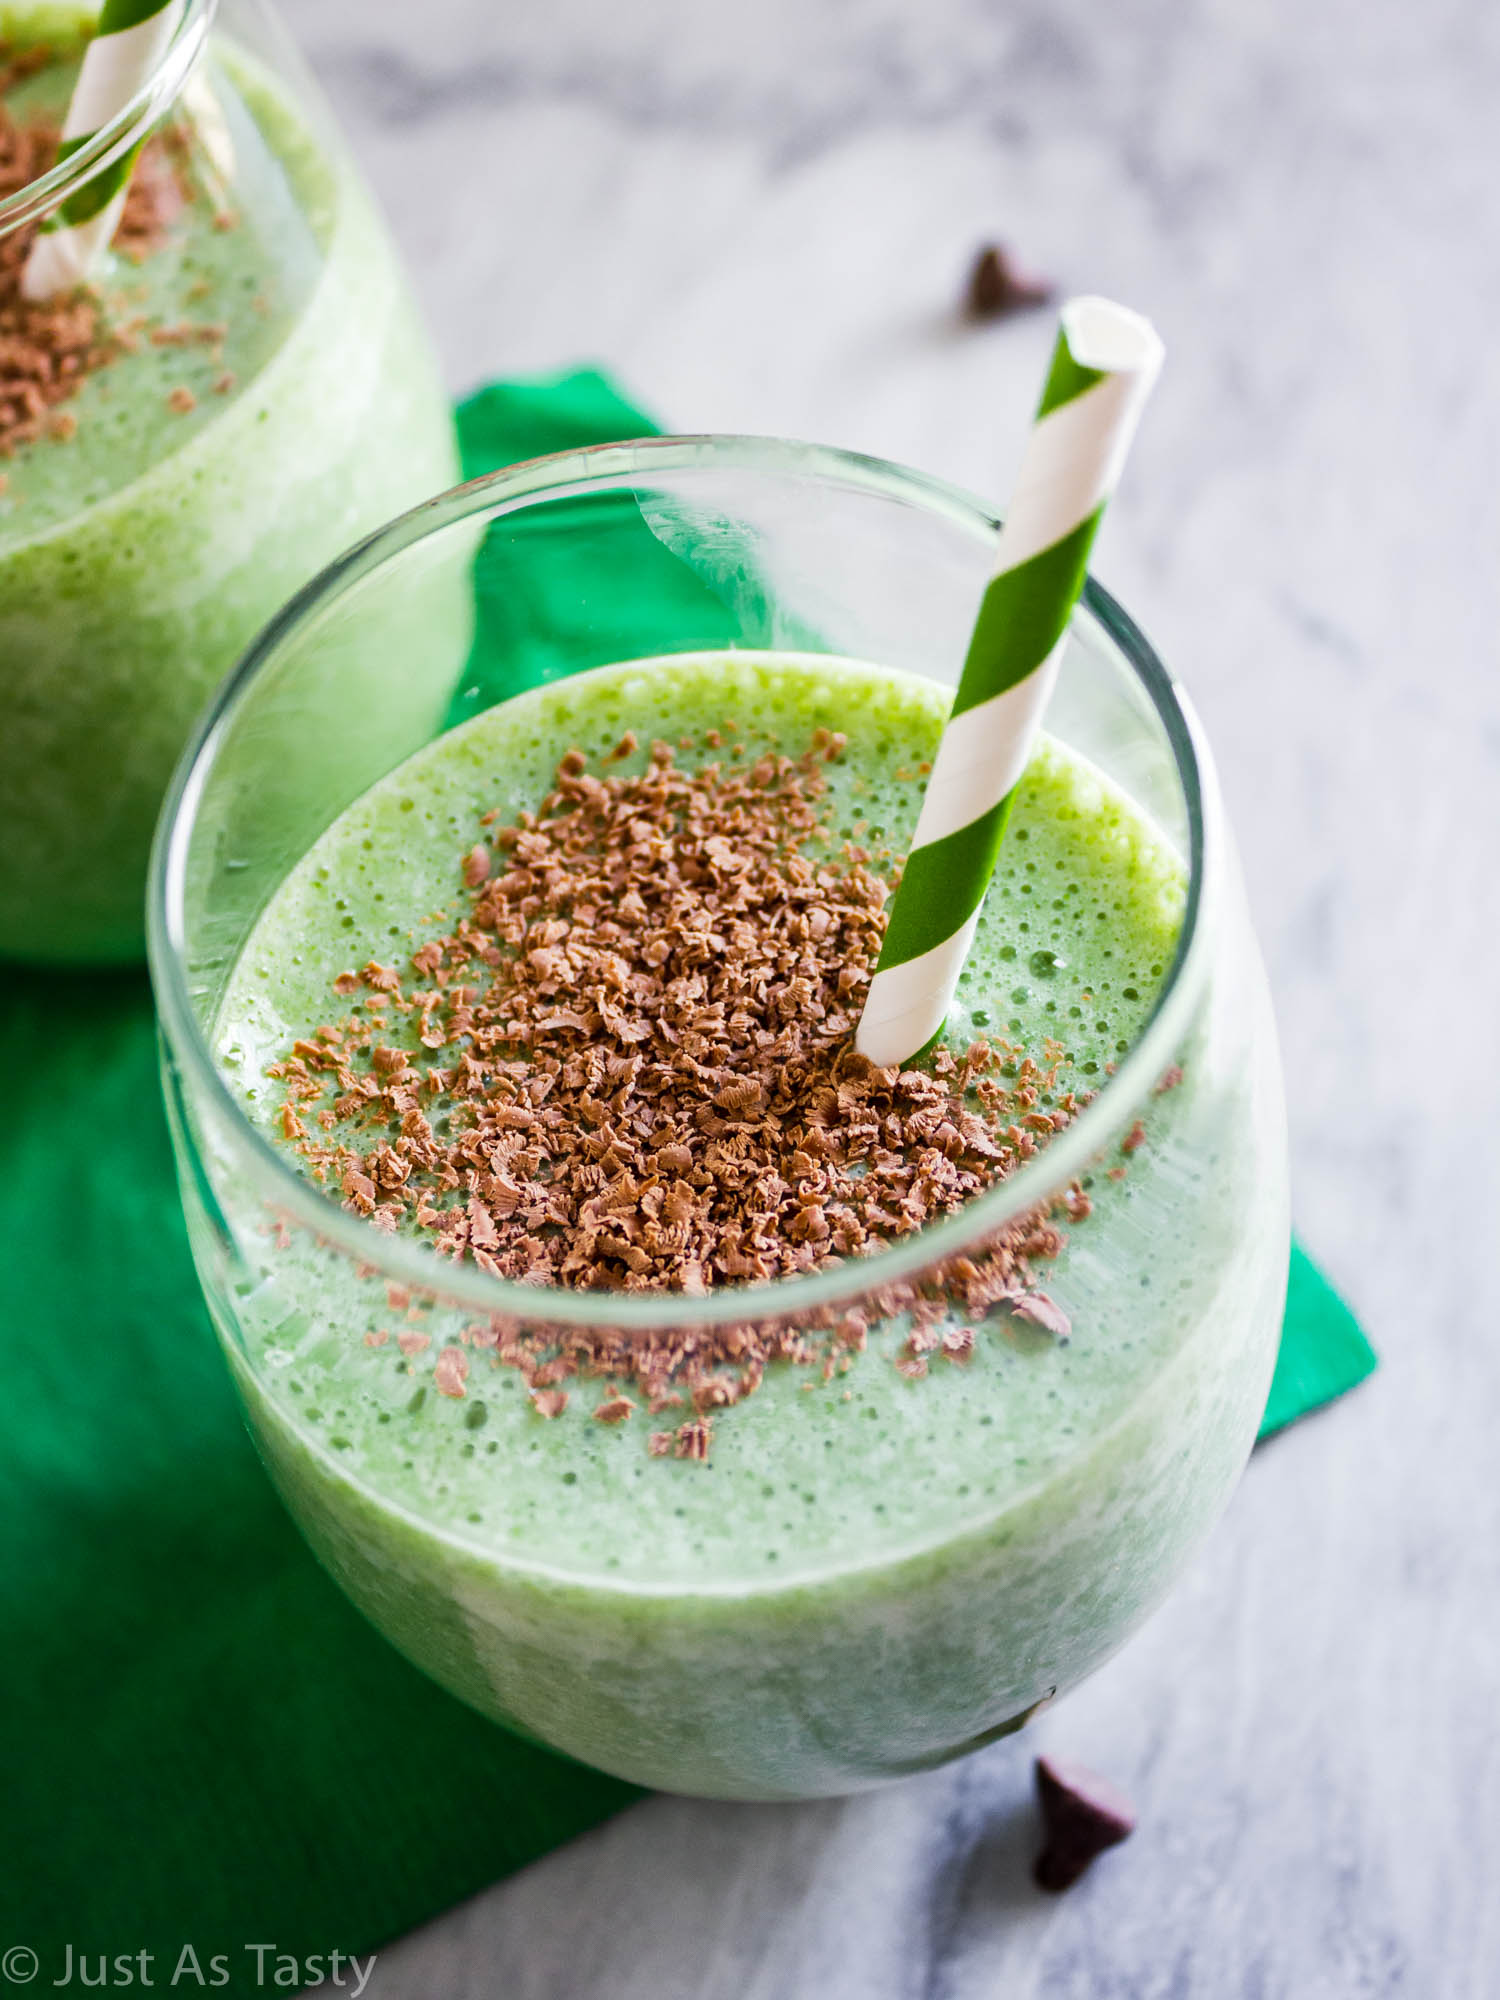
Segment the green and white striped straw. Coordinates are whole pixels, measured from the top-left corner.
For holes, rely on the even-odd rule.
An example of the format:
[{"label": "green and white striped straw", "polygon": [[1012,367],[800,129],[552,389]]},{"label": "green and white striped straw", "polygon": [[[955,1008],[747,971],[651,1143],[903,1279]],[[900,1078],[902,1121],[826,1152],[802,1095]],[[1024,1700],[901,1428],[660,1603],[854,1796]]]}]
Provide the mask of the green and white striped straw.
[{"label": "green and white striped straw", "polygon": [[895,1067],[922,1051],[942,1028],[972,941],[1015,798],[1064,649],[1069,617],[1083,587],[1090,548],[1162,359],[1161,340],[1143,317],[1102,298],[1081,297],[1063,306],[1057,344],[999,543],[999,565],[984,594],[952,709],[943,733],[856,1036],[856,1048],[879,1067]]},{"label": "green and white striped straw", "polygon": [[[86,48],[64,126],[58,160],[67,159],[123,110],[149,79],[172,41],[185,8],[185,0],[103,0],[96,33]],[[139,146],[135,146],[68,198],[35,238],[21,279],[26,298],[37,301],[68,291],[91,276],[117,228]]]}]

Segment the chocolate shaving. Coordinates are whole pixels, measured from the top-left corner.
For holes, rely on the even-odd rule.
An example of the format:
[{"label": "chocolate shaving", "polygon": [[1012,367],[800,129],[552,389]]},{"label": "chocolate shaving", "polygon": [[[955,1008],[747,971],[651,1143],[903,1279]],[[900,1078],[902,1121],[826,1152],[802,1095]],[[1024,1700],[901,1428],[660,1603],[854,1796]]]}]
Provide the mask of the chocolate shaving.
[{"label": "chocolate shaving", "polygon": [[466,1395],[466,1383],[469,1370],[469,1358],[459,1346],[444,1347],[438,1358],[435,1370],[435,1384],[440,1394],[459,1400]]},{"label": "chocolate shaving", "polygon": [[674,1451],[676,1457],[703,1462],[708,1459],[712,1438],[712,1424],[707,1420],[682,1424],[675,1434]]},{"label": "chocolate shaving", "polygon": [[1044,1292],[1033,1291],[1021,1294],[1007,1304],[1015,1316],[1039,1327],[1061,1340],[1070,1336],[1071,1324],[1066,1313]]}]

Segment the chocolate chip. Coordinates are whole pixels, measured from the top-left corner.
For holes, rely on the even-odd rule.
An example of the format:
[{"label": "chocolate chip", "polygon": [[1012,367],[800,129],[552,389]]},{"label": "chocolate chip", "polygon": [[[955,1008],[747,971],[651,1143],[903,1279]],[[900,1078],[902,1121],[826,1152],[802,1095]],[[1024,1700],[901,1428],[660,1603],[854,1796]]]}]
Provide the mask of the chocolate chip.
[{"label": "chocolate chip", "polygon": [[1054,288],[1049,282],[1018,272],[1006,248],[997,244],[988,244],[979,251],[971,268],[964,299],[964,316],[975,321],[990,321],[1044,305],[1054,296]]},{"label": "chocolate chip", "polygon": [[1056,1894],[1070,1887],[1102,1852],[1126,1839],[1136,1825],[1134,1808],[1129,1799],[1106,1779],[1079,1763],[1045,1757],[1035,1760],[1035,1781],[1046,1840],[1033,1868],[1037,1887]]}]

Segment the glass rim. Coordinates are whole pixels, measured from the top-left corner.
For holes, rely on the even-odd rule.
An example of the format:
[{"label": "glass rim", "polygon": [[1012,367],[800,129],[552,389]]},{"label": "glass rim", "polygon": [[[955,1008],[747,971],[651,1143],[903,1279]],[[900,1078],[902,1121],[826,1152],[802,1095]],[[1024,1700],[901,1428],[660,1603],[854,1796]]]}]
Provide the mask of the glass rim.
[{"label": "glass rim", "polygon": [[986,537],[998,535],[1001,516],[982,499],[930,475],[877,457],[776,437],[706,434],[652,437],[580,447],[524,461],[457,486],[407,511],[350,548],[302,588],[261,632],[205,708],[173,774],[155,831],[147,896],[148,958],[165,1048],[230,1128],[272,1209],[391,1281],[468,1311],[566,1328],[704,1327],[846,1309],[873,1289],[920,1277],[946,1258],[967,1253],[1095,1166],[1114,1127],[1147,1099],[1168,1068],[1201,988],[1210,945],[1204,910],[1217,869],[1221,812],[1211,756],[1191,704],[1131,617],[1090,577],[1080,603],[1122,655],[1163,728],[1182,790],[1188,827],[1188,890],[1175,950],[1146,1023],[1082,1112],[1029,1161],[954,1212],[874,1251],[801,1274],[693,1294],[663,1291],[582,1290],[502,1279],[441,1257],[426,1243],[377,1230],[295,1169],[247,1115],[228,1085],[192,1004],[186,965],[186,864],[199,804],[222,743],[243,703],[308,620],[421,541],[478,516],[496,520],[527,505],[646,481],[649,472],[688,471],[717,463],[737,471],[799,475],[924,507]]},{"label": "glass rim", "polygon": [[101,171],[117,161],[139,143],[180,94],[200,58],[219,6],[219,0],[185,0],[185,8],[170,43],[149,77],[124,108],[86,139],[79,147],[20,190],[0,201],[0,236],[48,214]]}]

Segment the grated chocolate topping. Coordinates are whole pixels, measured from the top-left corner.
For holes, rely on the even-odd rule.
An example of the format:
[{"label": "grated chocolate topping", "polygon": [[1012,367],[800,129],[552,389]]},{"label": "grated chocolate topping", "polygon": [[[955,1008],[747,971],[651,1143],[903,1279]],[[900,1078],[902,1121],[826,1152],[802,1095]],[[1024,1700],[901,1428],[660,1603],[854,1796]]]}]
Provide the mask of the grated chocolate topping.
[{"label": "grated chocolate topping", "polygon": [[[891,885],[853,845],[832,856],[820,809],[844,738],[820,730],[805,755],[680,769],[673,747],[658,741],[637,775],[609,769],[639,748],[627,735],[596,772],[570,750],[539,810],[491,830],[456,861],[458,922],[420,944],[404,967],[371,961],[333,982],[350,1012],[298,1042],[269,1072],[286,1086],[279,1123],[314,1175],[378,1228],[424,1234],[440,1253],[505,1279],[577,1289],[690,1293],[790,1276],[868,1253],[958,1209],[1030,1157],[1082,1107],[1059,1083],[1062,1047],[1049,1041],[1038,1059],[1002,1041],[935,1051],[923,1066],[879,1070],[854,1051],[852,1034],[879,949]],[[651,1454],[706,1458],[714,1413],[753,1388],[771,1359],[844,1367],[876,1316],[907,1311],[912,1327],[897,1365],[915,1379],[937,1358],[962,1365],[973,1352],[971,1321],[1001,1306],[1064,1338],[1067,1318],[1037,1287],[1033,1263],[1056,1255],[1065,1239],[1049,1212],[1035,1211],[916,1285],[885,1287],[870,1309],[797,1325],[772,1317],[641,1341],[603,1328],[556,1338],[498,1320],[473,1343],[524,1371],[539,1415],[559,1415],[570,1375],[608,1378],[598,1420],[624,1424],[637,1406],[621,1385],[638,1386],[652,1414],[683,1404],[678,1431],[650,1433]],[[1075,1184],[1059,1205],[1075,1221],[1088,1213],[1088,1196]],[[442,1392],[463,1395],[463,1375],[450,1359]]]}]

